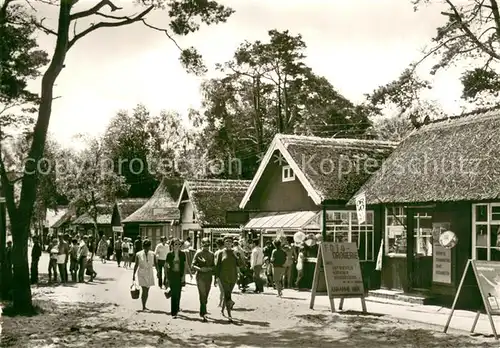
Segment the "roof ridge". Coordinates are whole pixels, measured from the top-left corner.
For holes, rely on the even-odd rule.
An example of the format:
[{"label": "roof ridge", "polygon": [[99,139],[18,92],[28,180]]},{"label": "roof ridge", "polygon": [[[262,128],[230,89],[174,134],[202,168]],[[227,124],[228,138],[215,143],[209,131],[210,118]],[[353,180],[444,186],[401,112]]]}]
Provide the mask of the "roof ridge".
[{"label": "roof ridge", "polygon": [[312,141],[325,141],[342,143],[346,143],[350,142],[351,143],[368,144],[391,145],[396,145],[399,143],[397,142],[381,140],[362,139],[352,138],[330,138],[314,136],[310,136],[291,134],[285,134],[280,133],[276,134],[276,139],[290,139]]},{"label": "roof ridge", "polygon": [[500,104],[490,107],[478,108],[469,112],[463,112],[462,114],[449,116],[434,120],[430,121],[429,123],[423,126],[435,124],[439,124],[448,121],[452,121],[457,120],[466,119],[472,116],[477,116],[478,119],[484,117],[491,117],[493,116],[500,117],[500,112],[495,113],[494,111],[500,111]]}]

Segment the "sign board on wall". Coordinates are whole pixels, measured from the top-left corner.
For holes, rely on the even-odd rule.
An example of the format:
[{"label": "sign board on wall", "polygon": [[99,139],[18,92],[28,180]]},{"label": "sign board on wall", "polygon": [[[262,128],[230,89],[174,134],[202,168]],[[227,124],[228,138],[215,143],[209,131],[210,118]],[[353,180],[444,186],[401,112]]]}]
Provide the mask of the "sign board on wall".
[{"label": "sign board on wall", "polygon": [[115,232],[123,232],[123,227],[121,226],[112,226],[112,231]]},{"label": "sign board on wall", "polygon": [[[342,243],[322,242],[318,250],[318,254],[312,286],[310,308],[313,310],[316,293],[318,289],[319,277],[324,275],[327,293],[329,298],[332,312],[335,312],[334,299],[336,297],[341,299],[339,309],[342,310],[343,302],[344,298],[360,297],[362,302],[363,312],[366,312],[366,306],[364,298],[364,288],[362,275],[356,243]],[[323,268],[323,272],[319,271]]]},{"label": "sign board on wall", "polygon": [[433,231],[433,277],[432,275],[433,282],[447,284],[452,284],[452,250],[444,247],[439,243],[439,237],[441,233],[450,229],[450,223],[432,223]]}]

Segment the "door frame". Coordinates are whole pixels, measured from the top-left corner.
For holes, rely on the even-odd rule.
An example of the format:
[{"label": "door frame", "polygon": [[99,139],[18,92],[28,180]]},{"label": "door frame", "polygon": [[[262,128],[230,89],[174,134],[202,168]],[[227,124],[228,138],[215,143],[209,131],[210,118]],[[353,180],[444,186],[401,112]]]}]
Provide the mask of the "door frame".
[{"label": "door frame", "polygon": [[[415,216],[419,213],[426,213],[430,215],[430,220],[434,219],[434,207],[422,207],[415,206],[411,207],[407,207],[407,256],[406,254],[407,262],[407,283],[406,287],[405,292],[410,292],[414,289],[424,289],[423,287],[416,283],[415,273],[416,273],[417,258],[430,258],[430,263],[429,273],[432,274],[432,254],[429,256],[417,256],[415,250],[416,244],[415,246],[416,240],[414,229],[418,226],[415,226]],[[432,280],[430,285],[429,290],[432,285]]]}]

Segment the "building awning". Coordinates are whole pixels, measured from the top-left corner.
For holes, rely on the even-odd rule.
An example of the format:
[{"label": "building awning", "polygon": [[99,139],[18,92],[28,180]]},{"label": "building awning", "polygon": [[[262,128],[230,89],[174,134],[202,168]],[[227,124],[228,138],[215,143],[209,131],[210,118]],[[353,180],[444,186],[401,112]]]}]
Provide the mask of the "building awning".
[{"label": "building awning", "polygon": [[320,212],[316,211],[301,211],[297,212],[285,212],[287,213],[271,212],[259,213],[255,216],[245,225],[244,229],[301,229],[311,224],[313,219],[314,220],[320,217]]},{"label": "building awning", "polygon": [[210,228],[210,232],[214,233],[229,234],[237,234],[241,233],[241,229],[239,228]]}]

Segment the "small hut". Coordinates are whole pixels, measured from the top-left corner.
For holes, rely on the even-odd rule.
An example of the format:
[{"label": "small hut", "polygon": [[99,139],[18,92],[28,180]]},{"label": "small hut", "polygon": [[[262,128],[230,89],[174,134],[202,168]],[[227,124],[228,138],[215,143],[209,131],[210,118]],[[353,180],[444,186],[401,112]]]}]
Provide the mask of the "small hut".
[{"label": "small hut", "polygon": [[139,235],[139,226],[136,224],[127,224],[127,229],[125,230],[123,222],[124,220],[148,202],[148,198],[128,198],[124,199],[119,199],[114,203],[113,209],[111,223],[114,236],[127,237],[131,237]]},{"label": "small hut", "polygon": [[181,212],[182,237],[185,239],[189,236],[192,240],[192,245],[198,248],[199,240],[203,237],[209,237],[213,241],[222,234],[232,234],[239,235],[241,231],[239,224],[228,224],[226,221],[226,212],[237,210],[240,202],[247,190],[251,182],[250,180],[229,180],[207,179],[185,180],[179,199],[178,206]]},{"label": "small hut", "polygon": [[[173,235],[180,238],[180,230],[179,225],[180,215],[177,203],[172,197],[177,197],[180,190],[180,181],[173,179],[168,179],[164,178],[153,195],[144,205],[122,221],[124,225],[124,229],[134,229],[129,225],[136,225],[141,238],[148,238],[152,243],[153,249],[162,236],[166,236]],[[134,238],[137,236],[130,236]]]},{"label": "small hut", "polygon": [[[107,238],[113,238],[111,224],[112,211],[111,206],[107,205],[100,205],[96,207],[98,212],[97,217],[97,232],[102,231]],[[87,212],[80,215],[74,220],[71,224],[77,233],[84,234],[94,234],[95,228],[94,221],[91,215]]]}]

